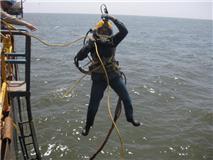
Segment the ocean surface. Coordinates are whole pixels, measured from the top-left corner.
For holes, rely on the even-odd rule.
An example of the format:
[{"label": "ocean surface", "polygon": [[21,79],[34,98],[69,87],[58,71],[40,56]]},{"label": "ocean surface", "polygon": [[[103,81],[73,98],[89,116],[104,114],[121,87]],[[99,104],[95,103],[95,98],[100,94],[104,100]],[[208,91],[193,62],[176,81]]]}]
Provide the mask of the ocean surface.
[{"label": "ocean surface", "polygon": [[[128,35],[117,48],[116,58],[119,60],[122,71],[126,74],[127,80],[127,87],[133,103],[135,118],[144,124],[140,127],[134,127],[126,121],[123,110],[118,122],[118,126],[125,144],[125,160],[213,160],[213,154],[213,41],[213,21],[209,20],[200,20],[169,18],[126,16],[116,16],[125,24],[129,31]],[[46,47],[33,38],[32,43],[32,53],[31,76],[32,107],[35,126],[40,149],[43,159],[48,160],[86,160],[97,150],[104,138],[111,124],[108,114],[107,107],[107,92],[101,103],[95,120],[95,124],[87,137],[81,136],[82,127],[84,126],[89,99],[91,84],[91,80],[89,76],[83,79],[79,85],[66,97],[62,96],[83,74],[73,65],[73,58],[82,46],[82,41],[75,45],[66,48],[54,47]],[[38,29],[34,34],[51,43],[59,43],[68,42],[76,39],[85,34],[89,29],[93,27],[100,18],[100,15],[57,14],[25,14],[25,19],[36,25]],[[120,159],[120,144],[117,136],[114,131],[103,151],[97,156],[96,160],[116,160]],[[112,111],[114,112],[117,99],[116,94],[112,92]],[[23,47],[19,47],[20,39],[17,39],[17,50],[23,50]]]}]

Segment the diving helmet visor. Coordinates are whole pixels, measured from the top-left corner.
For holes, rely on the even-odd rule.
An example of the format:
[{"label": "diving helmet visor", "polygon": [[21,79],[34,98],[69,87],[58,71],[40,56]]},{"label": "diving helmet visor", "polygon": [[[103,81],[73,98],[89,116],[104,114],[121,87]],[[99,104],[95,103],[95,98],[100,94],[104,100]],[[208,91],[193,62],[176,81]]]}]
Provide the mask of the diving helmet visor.
[{"label": "diving helmet visor", "polygon": [[110,22],[101,20],[102,21],[100,21],[97,23],[95,28],[98,34],[100,35],[104,35],[111,36],[113,33],[112,28],[112,24]]}]

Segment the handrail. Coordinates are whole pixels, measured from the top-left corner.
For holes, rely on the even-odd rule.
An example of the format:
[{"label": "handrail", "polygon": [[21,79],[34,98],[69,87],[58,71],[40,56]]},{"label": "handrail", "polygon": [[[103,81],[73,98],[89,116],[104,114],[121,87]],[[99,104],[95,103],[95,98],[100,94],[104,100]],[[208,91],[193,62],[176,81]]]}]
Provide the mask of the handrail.
[{"label": "handrail", "polygon": [[[31,55],[31,38],[28,34],[28,31],[23,29],[20,29],[16,30],[1,30],[1,33],[4,35],[9,35],[13,36],[17,35],[20,36],[24,36],[26,40],[25,41],[25,53],[24,53],[26,61],[27,61],[25,68],[25,81],[27,86],[26,87],[27,92],[29,93],[30,91],[30,71],[31,65],[30,67]],[[9,65],[9,70],[13,71],[12,70],[12,65],[8,64],[3,64],[5,63],[4,60],[2,64],[6,66],[7,65]],[[10,53],[13,51],[11,50],[6,50],[8,49],[4,50],[3,49],[3,53]],[[2,77],[3,75],[2,79],[6,80],[6,76],[4,74],[2,70]],[[5,44],[8,42],[4,41],[7,42],[3,45],[6,46],[12,46],[12,42],[11,45],[7,44],[9,45]],[[2,58],[5,59],[4,56],[6,57],[5,55],[1,55]],[[4,67],[3,65],[2,68]],[[10,54],[6,54],[8,55]]]},{"label": "handrail", "polygon": [[[0,113],[3,117],[0,122],[2,124],[1,128],[6,127],[6,123],[5,119],[11,115],[13,119],[13,127],[10,127],[13,129],[15,123],[17,123],[19,127],[18,129],[19,133],[15,135],[15,139],[11,142],[15,144],[13,150],[14,153],[18,151],[18,137],[19,139],[19,143],[22,151],[23,157],[26,160],[30,158],[40,160],[41,157],[36,137],[34,126],[32,120],[31,106],[30,97],[30,85],[31,51],[31,37],[26,30],[1,30],[1,34],[4,35],[3,39],[9,37],[8,41],[3,42],[3,49],[1,52],[1,62],[2,70],[1,68],[2,76],[2,80],[1,84],[2,89],[0,93],[0,99],[2,109]],[[15,55],[13,39],[14,36],[20,36],[24,37],[25,41],[24,46],[25,50],[23,54],[21,54],[22,58],[20,59]],[[18,75],[18,69],[19,65],[24,65],[25,75],[24,85],[22,87],[14,89],[13,83],[19,82],[20,79]],[[14,117],[10,111],[9,105],[12,105],[11,109],[13,113],[14,105],[13,101],[17,101],[17,106],[18,110],[17,111],[18,117]],[[25,97],[26,104],[25,108],[27,112],[22,112],[23,107],[21,101],[20,97]],[[12,152],[8,152],[3,150],[3,155],[10,156]],[[36,155],[30,155],[31,148],[35,151]],[[26,139],[26,135],[30,135],[31,138]],[[24,131],[23,127],[27,127],[28,129]],[[0,145],[8,146],[6,143]],[[26,115],[26,118],[23,119],[23,115]],[[11,133],[9,130],[7,133]],[[4,114],[4,110],[6,114]]]},{"label": "handrail", "polygon": [[[2,29],[4,30],[1,29],[1,33],[4,34],[9,34],[16,35],[20,35],[29,36],[24,33],[27,32],[28,34],[28,31],[24,29],[10,30],[11,31],[7,30]],[[21,32],[20,33],[20,31],[21,31]]]}]

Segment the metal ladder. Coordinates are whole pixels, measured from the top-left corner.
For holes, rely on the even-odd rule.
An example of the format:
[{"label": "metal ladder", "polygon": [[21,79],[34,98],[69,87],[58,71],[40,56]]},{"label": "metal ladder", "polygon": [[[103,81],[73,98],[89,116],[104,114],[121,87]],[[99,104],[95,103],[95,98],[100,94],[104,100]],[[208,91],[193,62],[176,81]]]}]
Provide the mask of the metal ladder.
[{"label": "metal ladder", "polygon": [[[33,121],[31,109],[31,103],[30,80],[31,57],[31,37],[24,33],[28,32],[25,30],[15,31],[11,31],[3,30],[2,33],[5,34],[12,34],[13,37],[18,36],[25,37],[25,53],[4,53],[3,56],[7,57],[4,64],[10,64],[13,68],[14,75],[11,80],[7,80],[8,88],[8,92],[12,108],[14,122],[17,124],[17,129],[14,136],[14,141],[18,141],[18,139],[20,144],[16,143],[15,148],[18,154],[18,150],[21,149],[24,160],[41,160],[41,156],[38,145],[34,126]],[[23,65],[24,71],[24,79],[20,80],[18,76],[18,67]]]}]

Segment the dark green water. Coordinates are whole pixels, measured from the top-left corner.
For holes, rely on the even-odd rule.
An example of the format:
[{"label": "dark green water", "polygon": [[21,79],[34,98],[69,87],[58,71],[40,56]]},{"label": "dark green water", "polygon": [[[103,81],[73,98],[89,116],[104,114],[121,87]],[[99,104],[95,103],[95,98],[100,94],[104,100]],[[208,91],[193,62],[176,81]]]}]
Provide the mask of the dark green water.
[{"label": "dark green water", "polygon": [[[213,74],[212,21],[201,20],[125,16],[118,16],[126,25],[129,31],[127,38],[118,46],[116,58],[120,61],[121,66],[127,77],[128,81],[128,89],[134,105],[135,117],[143,123],[142,127],[136,128],[126,122],[123,111],[118,123],[119,128],[125,143],[125,154],[126,160],[213,160],[213,104],[212,100],[213,94]],[[37,41],[33,39],[32,54],[32,107],[37,136],[43,159],[54,160],[81,160],[86,159],[94,153],[104,138],[110,126],[107,110],[106,93],[101,104],[95,121],[95,125],[88,137],[82,137],[80,133],[84,124],[89,98],[91,83],[90,77],[86,77],[74,91],[68,97],[63,98],[64,93],[74,81],[79,79],[82,75],[75,67],[73,63],[73,59],[75,55],[81,47],[81,43],[73,47],[63,48],[50,48],[42,45]],[[99,19],[99,15],[30,14],[26,14],[25,18],[37,25],[39,29],[35,34],[52,43],[73,40],[86,33],[89,28],[93,27]],[[114,132],[105,148],[97,158],[97,160],[119,160],[119,141],[117,136]],[[112,100],[113,104],[112,110],[114,110],[116,102],[116,96],[113,92]]]}]

